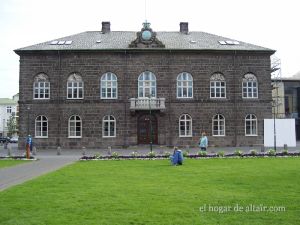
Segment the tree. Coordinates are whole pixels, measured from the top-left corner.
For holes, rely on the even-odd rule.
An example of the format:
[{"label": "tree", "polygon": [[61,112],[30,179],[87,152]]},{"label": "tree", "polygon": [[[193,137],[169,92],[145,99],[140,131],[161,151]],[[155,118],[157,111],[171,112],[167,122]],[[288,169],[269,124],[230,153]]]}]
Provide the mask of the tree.
[{"label": "tree", "polygon": [[7,136],[11,136],[17,132],[17,122],[15,117],[11,115],[8,120],[7,123],[8,132]]}]

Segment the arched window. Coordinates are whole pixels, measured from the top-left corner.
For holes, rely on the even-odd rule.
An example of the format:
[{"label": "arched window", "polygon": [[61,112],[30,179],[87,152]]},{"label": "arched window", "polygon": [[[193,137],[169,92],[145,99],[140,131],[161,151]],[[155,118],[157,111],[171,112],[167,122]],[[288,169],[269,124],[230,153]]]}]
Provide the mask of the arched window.
[{"label": "arched window", "polygon": [[146,71],[139,75],[138,80],[138,97],[140,98],[151,97],[155,98],[156,96],[156,77],[152,72]]},{"label": "arched window", "polygon": [[101,99],[117,99],[117,76],[114,74],[109,72],[104,74],[103,74],[101,78]]},{"label": "arched window", "polygon": [[50,97],[50,84],[49,79],[47,75],[43,73],[41,73],[36,76],[35,76],[34,80],[33,89],[33,98],[36,99],[49,99]]},{"label": "arched window", "polygon": [[177,98],[193,98],[193,77],[188,73],[184,72],[180,74],[179,74],[177,78]]},{"label": "arched window", "polygon": [[258,98],[258,84],[257,79],[255,75],[251,73],[248,73],[244,75],[242,86],[243,88],[242,87],[243,98]]},{"label": "arched window", "polygon": [[103,117],[102,125],[103,123],[102,130],[102,136],[105,137],[116,137],[116,118],[115,120],[114,116],[111,115],[107,115]]},{"label": "arched window", "polygon": [[223,115],[219,114],[218,114],[214,116],[212,120],[212,132],[213,136],[225,136],[225,117]]},{"label": "arched window", "polygon": [[179,136],[182,137],[192,137],[192,120],[191,116],[187,114],[184,114],[180,116],[179,121]]},{"label": "arched window", "polygon": [[257,118],[256,116],[252,114],[248,114],[245,118],[245,135],[248,136],[257,136]]},{"label": "arched window", "polygon": [[41,116],[36,117],[35,122],[35,137],[38,138],[47,138],[48,136],[48,120],[46,116],[45,116],[39,115]]},{"label": "arched window", "polygon": [[210,97],[213,98],[226,98],[226,84],[224,76],[220,73],[216,73],[212,75],[210,79]]},{"label": "arched window", "polygon": [[84,84],[81,76],[75,73],[71,75],[70,75],[67,82],[67,98],[70,99],[83,99]]},{"label": "arched window", "polygon": [[69,118],[69,138],[81,138],[82,134],[82,121],[80,117],[76,115],[74,115]]}]

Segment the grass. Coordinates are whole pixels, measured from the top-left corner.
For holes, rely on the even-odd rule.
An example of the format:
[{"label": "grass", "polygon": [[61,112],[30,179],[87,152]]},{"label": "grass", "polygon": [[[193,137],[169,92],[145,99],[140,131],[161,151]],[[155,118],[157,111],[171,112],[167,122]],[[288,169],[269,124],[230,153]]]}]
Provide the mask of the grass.
[{"label": "grass", "polygon": [[[255,159],[220,159],[198,160],[186,160],[183,166],[170,166],[167,160],[94,161],[79,162],[47,175],[6,190],[0,193],[0,224],[11,225],[50,225],[54,224],[91,225],[108,225],[161,224],[165,225],[224,224],[273,224],[300,224],[299,210],[300,194],[300,158],[259,158]],[[268,207],[284,207],[285,211],[279,212],[262,211],[258,212],[245,211],[251,204],[257,206]],[[233,208],[227,212],[212,212],[212,207],[222,207]],[[237,205],[244,208],[239,211],[233,210]]]},{"label": "grass", "polygon": [[22,163],[28,162],[29,161],[21,160],[0,160],[0,169],[2,168],[14,166]]}]

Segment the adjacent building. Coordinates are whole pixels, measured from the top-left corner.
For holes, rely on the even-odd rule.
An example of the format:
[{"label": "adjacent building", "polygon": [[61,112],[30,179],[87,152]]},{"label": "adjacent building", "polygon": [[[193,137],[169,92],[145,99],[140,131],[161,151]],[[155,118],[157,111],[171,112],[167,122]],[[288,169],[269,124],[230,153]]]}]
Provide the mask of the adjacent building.
[{"label": "adjacent building", "polygon": [[290,77],[288,78],[281,78],[276,80],[272,80],[273,84],[273,89],[272,93],[273,99],[273,115],[277,118],[294,118],[295,120],[296,139],[300,141],[300,78]]},{"label": "adjacent building", "polygon": [[14,96],[13,99],[5,98],[0,98],[0,137],[3,136],[8,136],[16,135],[17,133],[17,129],[12,129],[15,130],[11,133],[10,134],[9,124],[12,119],[15,122],[13,123],[17,123],[18,113],[18,94]]},{"label": "adjacent building", "polygon": [[109,22],[102,22],[102,30],[85,32],[14,50],[20,57],[20,108],[19,145],[23,146],[27,134],[33,135],[35,143],[38,147],[53,148],[60,146],[64,148],[103,148],[109,146],[126,146],[152,143],[160,145],[196,145],[203,130],[207,133],[210,145],[221,146],[247,146],[263,143],[263,119],[272,117],[272,105],[270,69],[270,57],[274,50],[207,33],[189,31],[188,23],[182,22],[177,32],[155,32],[146,21],[139,32],[122,31],[111,31]]}]

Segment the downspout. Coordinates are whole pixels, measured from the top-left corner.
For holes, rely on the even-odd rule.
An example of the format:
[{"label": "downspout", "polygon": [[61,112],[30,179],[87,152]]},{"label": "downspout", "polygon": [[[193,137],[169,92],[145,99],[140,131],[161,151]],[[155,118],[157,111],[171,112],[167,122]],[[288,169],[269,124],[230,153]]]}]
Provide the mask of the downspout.
[{"label": "downspout", "polygon": [[124,53],[125,57],[125,66],[124,81],[124,85],[125,95],[123,100],[124,102],[124,108],[125,130],[123,136],[123,145],[124,147],[128,147],[128,126],[127,109],[127,102],[129,98],[128,95],[128,78],[127,80],[128,72],[128,65],[127,56],[127,52],[125,49]]},{"label": "downspout", "polygon": [[[169,134],[168,140],[169,139],[167,144],[168,146],[172,146],[173,144],[172,140],[173,136],[173,130],[171,126],[172,123],[171,118],[172,120],[171,116],[172,108],[171,110],[172,90],[172,85],[168,85],[169,87],[169,92],[168,101],[166,105],[168,105],[168,109],[166,109],[166,113],[168,114],[168,132],[165,132]],[[171,50],[169,50],[167,65],[169,75],[170,67],[170,57],[172,54]],[[177,90],[176,86],[175,84],[175,89],[177,93]],[[173,80],[172,78],[171,80]]]},{"label": "downspout", "polygon": [[61,109],[61,83],[62,85],[61,78],[61,57],[59,49],[57,52],[58,56],[58,77],[59,75],[58,84],[58,94],[56,103],[57,105],[58,116],[57,127],[58,131],[57,142],[57,147],[61,147],[61,123],[62,119],[61,118],[62,114]]},{"label": "downspout", "polygon": [[237,81],[236,62],[236,55],[237,53],[235,49],[233,59],[234,76],[234,96],[233,94],[234,98],[234,119],[235,117],[234,122],[234,146],[237,146],[237,117],[238,119],[237,114],[237,85],[236,87],[237,82],[236,79]]}]

